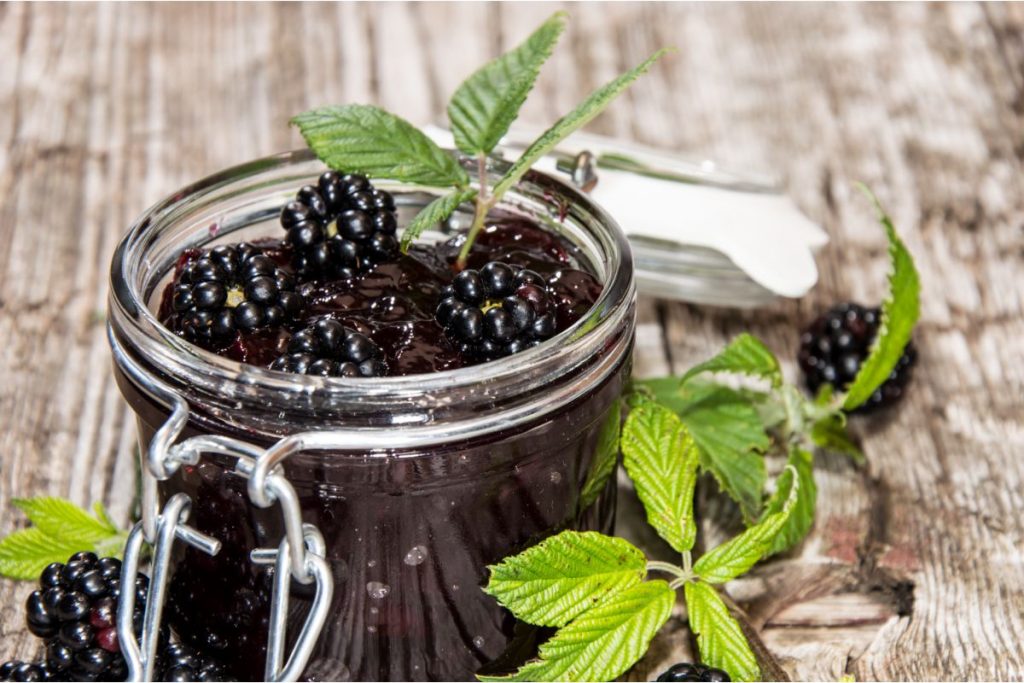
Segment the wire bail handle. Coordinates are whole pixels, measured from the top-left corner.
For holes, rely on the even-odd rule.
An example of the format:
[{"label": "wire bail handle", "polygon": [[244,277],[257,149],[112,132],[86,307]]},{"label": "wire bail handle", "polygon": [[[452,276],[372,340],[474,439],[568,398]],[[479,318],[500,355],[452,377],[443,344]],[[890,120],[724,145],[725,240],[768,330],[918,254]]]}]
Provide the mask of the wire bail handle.
[{"label": "wire bail handle", "polygon": [[[219,553],[221,542],[186,525],[193,501],[186,493],[177,493],[160,508],[158,484],[170,478],[183,464],[197,465],[203,455],[218,454],[236,457],[235,472],[249,480],[247,490],[251,503],[265,509],[279,502],[286,532],[277,548],[255,548],[251,553],[252,563],[275,566],[265,677],[267,681],[297,681],[305,668],[326,620],[333,592],[333,578],[328,567],[324,540],[316,526],[303,523],[297,494],[284,475],[281,463],[304,446],[304,438],[286,437],[268,449],[226,436],[200,435],[177,441],[189,420],[189,404],[169,386],[143,369],[122,347],[108,323],[107,332],[115,363],[140,387],[172,410],[145,450],[142,472],[141,519],[130,533],[125,550],[121,576],[122,586],[135,586],[144,542],[153,546],[153,565],[140,639],[135,638],[133,624],[135,590],[121,590],[117,619],[119,640],[129,669],[128,681],[150,681],[154,679],[162,614],[166,598],[170,556],[176,539],[212,556]],[[290,581],[294,578],[298,583],[316,585],[312,606],[289,658],[285,659]]]}]

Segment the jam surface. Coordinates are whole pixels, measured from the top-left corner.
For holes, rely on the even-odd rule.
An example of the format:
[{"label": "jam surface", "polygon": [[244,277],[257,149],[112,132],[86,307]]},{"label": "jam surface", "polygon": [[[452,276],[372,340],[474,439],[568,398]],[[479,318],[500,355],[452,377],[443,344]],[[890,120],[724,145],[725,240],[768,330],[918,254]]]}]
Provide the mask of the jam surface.
[{"label": "jam surface", "polygon": [[[453,266],[465,236],[459,235],[436,245],[413,244],[408,253],[391,262],[379,263],[349,279],[314,279],[303,282],[292,270],[293,254],[291,245],[283,239],[264,239],[254,244],[300,282],[296,288],[306,301],[305,315],[296,323],[241,332],[224,344],[206,344],[209,350],[236,361],[267,367],[285,352],[293,332],[321,318],[334,318],[353,330],[369,337],[382,351],[389,375],[406,375],[452,370],[481,362],[460,352],[434,318],[444,288],[456,274]],[[482,231],[472,248],[466,267],[476,269],[493,260],[531,270],[544,277],[555,304],[556,334],[568,329],[588,311],[600,295],[602,286],[592,274],[582,269],[579,250],[564,239],[524,219],[505,216],[493,221]],[[164,289],[159,310],[160,321],[177,332],[179,320],[172,305],[174,282]],[[175,277],[189,260],[201,252],[194,251],[183,254]]]}]

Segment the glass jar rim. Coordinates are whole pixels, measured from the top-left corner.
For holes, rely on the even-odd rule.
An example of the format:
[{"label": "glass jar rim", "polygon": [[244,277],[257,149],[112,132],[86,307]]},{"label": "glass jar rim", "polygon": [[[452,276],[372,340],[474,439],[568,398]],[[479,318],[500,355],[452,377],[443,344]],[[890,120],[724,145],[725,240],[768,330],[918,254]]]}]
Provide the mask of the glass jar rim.
[{"label": "glass jar rim", "polygon": [[[602,229],[597,237],[604,254],[603,290],[590,310],[569,329],[539,345],[503,359],[452,370],[378,378],[339,378],[288,374],[232,360],[187,342],[160,323],[150,306],[152,292],[139,269],[157,267],[141,258],[152,234],[173,225],[183,207],[194,205],[207,206],[221,198],[218,193],[239,182],[257,180],[263,174],[297,168],[317,160],[308,149],[269,156],[222,170],[185,187],[153,205],[136,220],[118,244],[111,265],[110,323],[122,346],[162,374],[173,376],[188,385],[195,381],[208,387],[238,386],[296,394],[315,392],[355,400],[364,396],[404,398],[436,394],[451,394],[454,390],[522,383],[520,379],[531,376],[530,369],[545,368],[556,375],[572,370],[572,364],[560,362],[571,357],[581,358],[600,351],[602,341],[621,321],[635,295],[630,248],[625,235],[614,220],[588,198],[555,177],[531,170],[497,207],[514,209],[524,192],[545,198],[563,223],[568,217]],[[410,191],[435,191],[439,189],[403,183],[392,185]],[[505,162],[493,160],[489,164],[498,174],[509,168]],[[259,189],[259,183],[238,191],[239,195]],[[472,173],[475,163],[464,159],[466,169]],[[181,245],[179,251],[198,245]],[[379,184],[387,190],[387,180]]]}]

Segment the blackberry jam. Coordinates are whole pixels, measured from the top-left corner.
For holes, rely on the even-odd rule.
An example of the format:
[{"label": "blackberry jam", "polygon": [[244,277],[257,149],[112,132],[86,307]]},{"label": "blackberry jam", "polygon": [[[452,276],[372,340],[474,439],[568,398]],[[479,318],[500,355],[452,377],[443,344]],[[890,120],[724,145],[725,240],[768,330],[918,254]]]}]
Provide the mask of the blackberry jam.
[{"label": "blackberry jam", "polygon": [[[307,152],[300,152],[253,162],[196,183],[149,210],[120,244],[113,261],[110,326],[117,349],[188,402],[189,418],[184,437],[202,434],[229,435],[266,449],[286,435],[312,431],[344,433],[344,449],[301,452],[284,462],[284,473],[300,497],[303,519],[322,532],[335,587],[331,611],[305,672],[306,678],[337,680],[465,680],[493,661],[511,662],[530,655],[528,633],[479,588],[487,582],[487,566],[565,528],[610,530],[614,511],[614,476],[595,480],[601,431],[618,419],[618,398],[629,375],[634,322],[632,265],[625,239],[615,223],[584,197],[544,174],[531,173],[503,202],[498,217],[474,247],[471,268],[493,259],[532,269],[550,280],[558,299],[558,333],[548,341],[501,359],[474,364],[461,357],[434,319],[437,293],[452,279],[451,264],[467,215],[454,216],[449,234],[427,234],[410,254],[349,281],[307,285],[308,316],[331,315],[370,338],[386,354],[387,377],[317,377],[269,370],[288,342],[288,332],[252,331],[221,348],[192,345],[168,329],[164,293],[182,252],[245,241],[261,244],[283,262],[289,261],[275,218],[292,193],[323,169]],[[268,620],[270,576],[248,557],[253,548],[278,546],[284,531],[279,509],[254,507],[229,455],[204,454],[197,465],[183,467],[159,487],[161,498],[185,491],[193,499],[191,525],[223,542],[216,557],[178,548],[165,616],[185,642],[216,650],[240,679],[262,679]],[[117,382],[137,416],[142,451],[169,416],[169,407],[117,364]],[[375,183],[395,196],[400,227],[437,194],[422,189]],[[293,639],[304,621],[311,595],[293,581],[288,633]]]}]

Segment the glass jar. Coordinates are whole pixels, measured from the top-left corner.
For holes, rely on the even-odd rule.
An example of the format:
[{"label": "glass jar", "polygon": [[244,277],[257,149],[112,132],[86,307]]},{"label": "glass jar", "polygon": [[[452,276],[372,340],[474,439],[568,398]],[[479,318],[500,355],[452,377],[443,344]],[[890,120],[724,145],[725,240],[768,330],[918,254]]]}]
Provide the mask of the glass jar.
[{"label": "glass jar", "polygon": [[[569,330],[534,348],[497,361],[435,374],[348,379],[285,374],[228,360],[186,342],[159,323],[154,311],[182,250],[281,234],[277,214],[300,186],[314,181],[324,167],[305,150],[266,158],[220,172],[174,194],[147,211],[119,244],[113,259],[109,318],[112,341],[131,362],[169,387],[186,402],[190,415],[182,436],[216,433],[266,447],[292,433],[343,428],[353,435],[351,449],[299,453],[284,463],[284,472],[300,498],[303,520],[321,531],[334,584],[330,613],[304,674],[313,679],[462,680],[494,660],[512,662],[530,654],[530,634],[482,590],[489,566],[564,528],[610,530],[614,513],[614,449],[600,441],[618,425],[618,398],[630,375],[635,292],[629,247],[617,224],[584,196],[549,176],[530,172],[498,208],[528,218],[579,246],[583,266],[600,278],[604,288],[594,307]],[[254,547],[276,547],[284,531],[279,515],[248,502],[245,480],[233,471],[233,458],[211,452],[158,485],[161,500],[183,491],[193,499],[190,525],[222,542],[221,553],[211,558],[189,547],[176,550],[165,615],[184,640],[218,651],[243,679],[262,679],[269,608],[267,571],[249,561]],[[135,413],[143,451],[171,410],[116,363],[119,387]],[[396,199],[401,226],[441,190],[378,181]],[[302,623],[310,599],[294,581],[289,622]],[[494,161],[495,179],[508,167]]]}]

